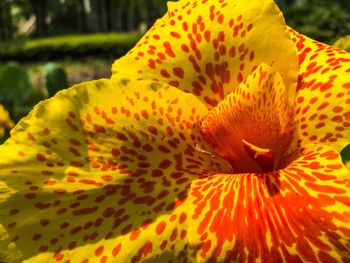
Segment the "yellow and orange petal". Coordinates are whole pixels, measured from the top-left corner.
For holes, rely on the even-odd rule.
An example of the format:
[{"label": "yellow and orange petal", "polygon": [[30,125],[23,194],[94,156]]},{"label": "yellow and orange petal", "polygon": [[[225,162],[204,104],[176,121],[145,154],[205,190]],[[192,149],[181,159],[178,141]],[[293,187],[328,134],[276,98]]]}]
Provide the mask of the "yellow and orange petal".
[{"label": "yellow and orange petal", "polygon": [[201,128],[206,139],[214,149],[216,153],[228,160],[236,173],[271,171],[279,168],[279,161],[286,152],[293,138],[294,132],[293,104],[288,101],[288,94],[281,75],[268,65],[262,64],[233,92],[231,93],[205,116],[201,122]]},{"label": "yellow and orange petal", "polygon": [[219,174],[206,178],[194,180],[192,184],[189,202],[191,202],[190,227],[189,235],[190,241],[197,249],[196,262],[265,262],[269,263],[280,262],[350,262],[350,171],[343,166],[338,152],[329,147],[317,145],[309,145],[299,150],[293,157],[294,161],[286,160],[288,164],[285,169],[268,173],[224,174]]},{"label": "yellow and orange petal", "polygon": [[230,92],[236,89],[262,62],[272,66],[281,74],[286,85],[290,98],[294,97],[297,80],[298,63],[295,47],[289,37],[283,17],[273,0],[261,1],[257,0],[249,1],[240,0],[234,1],[201,0],[197,1],[182,0],[175,3],[170,2],[167,14],[154,25],[128,54],[120,59],[116,60],[112,68],[113,75],[124,74],[131,74],[140,79],[152,79],[167,83],[195,95],[210,108],[217,105]]},{"label": "yellow and orange petal", "polygon": [[5,129],[9,129],[13,128],[14,124],[9,115],[9,114],[3,106],[4,105],[0,104],[0,138],[2,138],[3,137],[5,133]]},{"label": "yellow and orange petal", "polygon": [[350,54],[340,49],[323,44],[309,38],[291,29],[290,33],[297,48],[300,66],[298,86],[295,100],[296,104],[296,118],[298,130],[298,136],[296,139],[299,144],[312,143],[320,143],[326,145],[330,145],[340,152],[344,147],[350,144],[350,63]]},{"label": "yellow and orange petal", "polygon": [[0,147],[0,262],[130,262],[158,258],[162,263],[171,259],[185,259],[188,255],[188,208],[185,204],[192,179],[228,168],[225,164],[195,148],[208,149],[195,125],[207,112],[206,107],[195,97],[170,86],[149,81],[135,81],[123,78],[118,80],[100,80],[81,84],[59,93],[55,97],[36,106],[32,113],[15,127],[9,140]]}]

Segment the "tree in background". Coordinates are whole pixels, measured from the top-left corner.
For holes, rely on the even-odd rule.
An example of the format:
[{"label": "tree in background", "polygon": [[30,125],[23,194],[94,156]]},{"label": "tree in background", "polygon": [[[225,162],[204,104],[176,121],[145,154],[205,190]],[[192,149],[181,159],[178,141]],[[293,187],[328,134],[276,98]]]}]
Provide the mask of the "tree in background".
[{"label": "tree in background", "polygon": [[350,34],[350,1],[338,0],[328,1],[330,0],[277,0],[277,1],[284,13],[288,25],[313,38],[325,42],[332,43],[340,37],[345,35]]},{"label": "tree in background", "polygon": [[[5,40],[11,38],[18,23],[18,17],[14,17],[13,9],[17,8],[20,15],[26,20],[35,14],[36,20],[36,29],[33,35],[38,36],[57,35],[77,33],[95,32],[128,31],[137,31],[142,24],[144,29],[151,26],[157,18],[161,17],[166,12],[166,0],[49,0],[0,0],[0,39]],[[316,39],[326,42],[332,42],[339,37],[350,34],[350,1],[340,0],[328,1],[330,0],[276,0],[283,11],[288,24],[299,31]]]},{"label": "tree in background", "polygon": [[11,39],[13,35],[13,26],[11,12],[11,2],[9,1],[0,0],[0,40],[4,41],[5,40]]},{"label": "tree in background", "polygon": [[36,20],[36,26],[35,35],[39,37],[46,35],[47,31],[47,25],[46,21],[47,17],[47,0],[30,0],[30,5],[31,3],[33,13],[35,14]]},{"label": "tree in background", "polygon": [[88,26],[87,13],[86,1],[84,0],[78,0],[79,5],[79,9],[81,30],[83,32],[89,32]]},{"label": "tree in background", "polygon": [[[36,37],[40,37],[50,35],[57,35],[75,33],[125,31],[137,31],[141,24],[147,28],[151,26],[157,18],[163,15],[166,10],[166,0],[49,0],[0,0],[0,37],[2,40],[7,39],[25,22],[35,17],[35,29],[32,35]],[[15,19],[11,11],[16,7],[17,13]],[[11,19],[17,20],[12,23]],[[12,24],[16,25],[15,28]]]}]

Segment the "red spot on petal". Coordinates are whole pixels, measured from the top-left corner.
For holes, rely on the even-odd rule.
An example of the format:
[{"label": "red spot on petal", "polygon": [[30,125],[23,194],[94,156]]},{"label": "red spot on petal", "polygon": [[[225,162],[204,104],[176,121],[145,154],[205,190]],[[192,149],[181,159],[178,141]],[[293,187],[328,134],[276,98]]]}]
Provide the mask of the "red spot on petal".
[{"label": "red spot on petal", "polygon": [[163,233],[165,229],[166,225],[167,224],[163,221],[159,223],[156,227],[156,233],[159,235]]}]

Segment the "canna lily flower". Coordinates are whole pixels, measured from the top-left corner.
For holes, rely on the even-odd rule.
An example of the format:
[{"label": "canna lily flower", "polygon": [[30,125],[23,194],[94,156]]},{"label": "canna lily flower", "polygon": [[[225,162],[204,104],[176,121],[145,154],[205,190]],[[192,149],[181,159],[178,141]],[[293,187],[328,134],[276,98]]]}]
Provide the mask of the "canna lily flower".
[{"label": "canna lily flower", "polygon": [[0,139],[4,137],[5,133],[5,129],[11,129],[14,125],[14,124],[9,115],[9,114],[3,106],[4,105],[0,104]]},{"label": "canna lily flower", "polygon": [[0,148],[0,261],[13,262],[256,262],[348,262],[350,257],[350,171],[342,162],[339,152],[350,143],[350,110],[349,53],[316,42],[286,27],[282,15],[272,0],[258,1],[181,0],[170,4],[168,13],[156,23],[127,55],[114,63],[112,78],[83,83],[58,93],[55,97],[41,103],[13,129],[11,138]]}]

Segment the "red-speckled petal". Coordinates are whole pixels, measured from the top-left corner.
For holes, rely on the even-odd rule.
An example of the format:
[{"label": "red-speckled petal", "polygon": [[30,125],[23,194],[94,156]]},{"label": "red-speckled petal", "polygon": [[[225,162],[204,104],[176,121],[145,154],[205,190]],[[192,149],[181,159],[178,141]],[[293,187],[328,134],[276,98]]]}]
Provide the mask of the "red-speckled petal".
[{"label": "red-speckled petal", "polygon": [[348,169],[343,166],[339,154],[331,148],[315,145],[308,145],[305,149],[301,149],[293,158],[295,158],[285,169],[271,173],[229,174],[224,174],[196,180],[192,184],[190,196],[191,196],[192,208],[189,214],[191,229],[188,234],[191,243],[197,247],[196,262],[264,262],[268,263],[287,262],[321,262],[325,263],[350,262],[350,174]]},{"label": "red-speckled petal", "polygon": [[[0,261],[9,262],[131,262],[157,258],[162,262],[177,258],[182,259],[187,257],[188,242],[186,217],[187,207],[183,205],[186,201],[191,181],[199,176],[216,172],[228,167],[204,152],[206,145],[202,140],[198,129],[193,127],[207,112],[206,107],[195,97],[170,86],[149,81],[132,81],[128,79],[90,81],[59,93],[53,98],[38,105],[31,114],[17,125],[7,143],[0,147]],[[202,151],[194,150],[198,146]]]},{"label": "red-speckled petal", "polygon": [[237,88],[240,83],[262,63],[272,66],[282,75],[289,94],[293,99],[297,80],[298,63],[295,47],[290,39],[282,14],[272,0],[247,0],[197,0],[181,0],[175,3],[170,2],[168,13],[156,23],[127,55],[115,62],[112,68],[113,74],[122,73],[134,74],[138,79],[153,79],[162,81],[194,94],[210,108],[218,104],[230,92]]},{"label": "red-speckled petal", "polygon": [[350,144],[350,54],[342,50],[318,42],[298,33],[290,28],[290,33],[298,50],[300,68],[299,73],[299,81],[295,100],[296,104],[296,116],[299,138],[296,138],[299,144],[313,142],[332,146],[340,152],[344,147]]},{"label": "red-speckled petal", "polygon": [[201,123],[201,128],[206,139],[214,149],[216,153],[228,160],[236,173],[270,171],[278,169],[280,160],[286,152],[293,138],[294,129],[293,106],[289,101],[287,91],[283,83],[281,75],[268,65],[262,64],[249,76],[245,82],[240,84],[239,88],[230,94],[204,117]]}]

